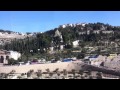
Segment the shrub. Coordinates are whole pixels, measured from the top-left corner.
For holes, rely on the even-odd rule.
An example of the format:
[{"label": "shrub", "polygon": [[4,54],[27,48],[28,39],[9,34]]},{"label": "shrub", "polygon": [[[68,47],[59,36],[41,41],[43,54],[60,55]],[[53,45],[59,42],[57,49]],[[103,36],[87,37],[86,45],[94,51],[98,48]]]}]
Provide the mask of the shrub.
[{"label": "shrub", "polygon": [[11,65],[12,64],[13,65],[18,64],[18,61],[13,59],[14,58],[12,58],[8,60],[8,64]]}]

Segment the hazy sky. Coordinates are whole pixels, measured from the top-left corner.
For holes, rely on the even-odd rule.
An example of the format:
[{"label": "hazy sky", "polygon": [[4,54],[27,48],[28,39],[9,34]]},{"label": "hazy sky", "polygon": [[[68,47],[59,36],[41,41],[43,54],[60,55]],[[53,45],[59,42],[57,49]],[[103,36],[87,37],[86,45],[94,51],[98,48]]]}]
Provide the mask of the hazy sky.
[{"label": "hazy sky", "polygon": [[106,24],[106,23],[117,26],[120,26],[120,11],[0,11],[0,29],[6,30],[10,30],[18,32],[41,32],[56,28],[57,27],[62,24],[73,23],[85,22],[90,23],[97,22],[101,22]]}]

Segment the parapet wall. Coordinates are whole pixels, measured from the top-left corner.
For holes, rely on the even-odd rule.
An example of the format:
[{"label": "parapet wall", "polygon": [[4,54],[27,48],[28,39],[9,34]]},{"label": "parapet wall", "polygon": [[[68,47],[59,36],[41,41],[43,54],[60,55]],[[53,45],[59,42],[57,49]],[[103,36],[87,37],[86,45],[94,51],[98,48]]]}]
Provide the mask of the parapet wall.
[{"label": "parapet wall", "polygon": [[12,71],[13,70],[15,70],[17,74],[18,73],[27,73],[30,69],[31,71],[31,69],[35,71],[40,70],[44,71],[42,72],[47,71],[45,70],[49,68],[50,70],[51,71],[56,70],[54,69],[59,68],[59,71],[63,71],[61,70],[66,69],[68,71],[73,70],[71,69],[79,70],[81,67],[81,63],[83,62],[77,61],[73,62],[66,62],[56,63],[44,64],[40,64],[28,65],[14,66],[0,66],[0,73],[8,73]]}]

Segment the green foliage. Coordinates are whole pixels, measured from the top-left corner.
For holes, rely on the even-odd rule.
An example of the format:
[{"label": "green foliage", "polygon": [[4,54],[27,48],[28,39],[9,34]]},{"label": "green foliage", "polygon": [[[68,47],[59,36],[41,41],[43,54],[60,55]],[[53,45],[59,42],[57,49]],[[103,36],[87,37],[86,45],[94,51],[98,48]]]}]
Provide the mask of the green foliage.
[{"label": "green foliage", "polygon": [[[117,39],[120,39],[120,27],[112,27],[112,26],[108,24],[104,24],[99,22],[95,23],[89,23],[84,26],[86,27],[84,27],[81,25],[77,25],[74,27],[68,26],[65,28],[60,27],[43,33],[37,33],[35,37],[26,37],[25,39],[21,39],[17,40],[17,39],[12,40],[12,41],[9,45],[7,42],[4,46],[0,46],[0,48],[8,50],[18,51],[19,52],[23,54],[21,55],[24,55],[20,61],[22,60],[26,60],[30,59],[26,57],[32,57],[37,55],[36,54],[42,55],[41,56],[46,54],[48,50],[47,47],[48,49],[51,45],[51,42],[52,44],[52,46],[57,47],[55,46],[61,46],[59,45],[64,44],[65,46],[65,50],[67,49],[71,49],[73,48],[72,43],[75,40],[80,40],[79,44],[82,49],[82,52],[80,53],[86,53],[86,50],[84,48],[86,45],[91,46],[102,46],[106,45],[102,42],[100,41],[104,41],[109,40],[109,42],[114,41]],[[61,38],[59,37],[54,37],[55,32],[57,29],[61,32],[63,39],[63,43],[59,42],[61,41]],[[64,55],[60,55],[62,56],[65,57],[72,56],[70,55],[76,56],[74,52],[73,55],[69,50],[67,54],[60,53]],[[107,31],[112,30],[114,31],[114,34],[106,34],[102,33],[102,31],[103,29]],[[92,33],[97,30],[100,30],[100,33],[98,34]],[[50,58],[55,58],[55,56],[48,56],[47,60],[52,59]],[[58,53],[59,47],[58,47],[55,49],[56,53]],[[90,31],[90,34],[87,34],[87,31]],[[80,34],[80,32],[85,32],[84,34]],[[97,53],[99,54],[100,52],[98,49]],[[4,30],[1,30],[1,32],[4,32]],[[30,52],[30,50],[33,50],[33,52]],[[40,58],[40,56],[38,56],[36,57]],[[111,45],[109,43],[109,45],[107,47]],[[80,58],[82,57],[77,56]],[[29,34],[31,33],[26,33]],[[40,49],[39,51],[37,50]],[[53,41],[53,44],[52,42]]]},{"label": "green foliage", "polygon": [[29,72],[27,72],[27,77],[31,77],[31,73]]},{"label": "green foliage", "polygon": [[12,58],[8,60],[8,64],[11,65],[12,64],[13,65],[18,64],[18,61],[13,59],[14,58]]},{"label": "green foliage", "polygon": [[85,54],[80,53],[79,55],[78,53],[77,59],[83,59],[85,56]]},{"label": "green foliage", "polygon": [[63,69],[63,75],[67,75],[68,73],[66,69]]},{"label": "green foliage", "polygon": [[38,70],[37,75],[39,77],[43,76],[42,75],[42,71],[40,70]]}]

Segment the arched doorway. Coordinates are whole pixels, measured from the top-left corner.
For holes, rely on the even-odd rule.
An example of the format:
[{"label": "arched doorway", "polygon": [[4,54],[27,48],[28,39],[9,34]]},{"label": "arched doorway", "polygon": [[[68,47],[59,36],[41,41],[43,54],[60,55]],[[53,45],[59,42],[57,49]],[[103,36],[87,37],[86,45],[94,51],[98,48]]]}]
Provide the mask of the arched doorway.
[{"label": "arched doorway", "polygon": [[9,60],[9,56],[6,56],[6,60]]},{"label": "arched doorway", "polygon": [[0,63],[3,63],[4,59],[4,57],[2,55],[0,58]]}]

